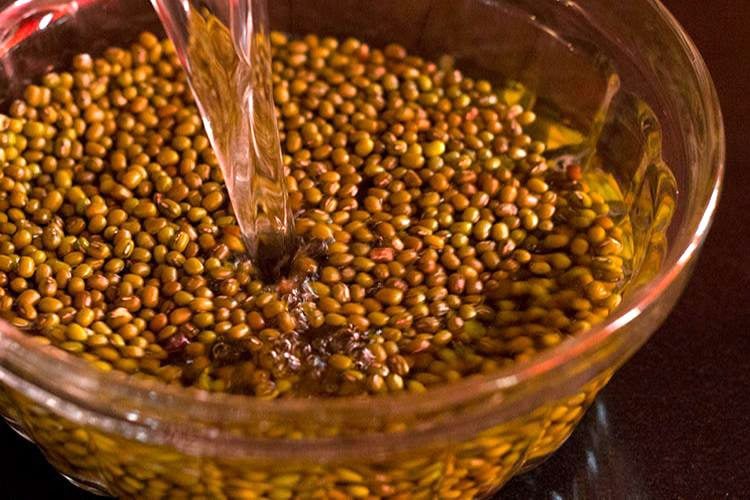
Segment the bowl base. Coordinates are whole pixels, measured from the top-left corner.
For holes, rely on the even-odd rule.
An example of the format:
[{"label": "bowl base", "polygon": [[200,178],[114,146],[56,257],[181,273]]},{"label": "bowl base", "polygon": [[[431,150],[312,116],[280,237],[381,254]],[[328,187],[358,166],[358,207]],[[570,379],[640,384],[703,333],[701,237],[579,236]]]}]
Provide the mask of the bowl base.
[{"label": "bowl base", "polygon": [[529,461],[523,465],[521,469],[514,475],[519,476],[530,472],[539,467],[548,461],[555,452],[556,450],[545,456],[538,457]]},{"label": "bowl base", "polygon": [[91,482],[77,480],[65,474],[60,473],[60,475],[72,484],[77,487],[87,492],[98,496],[105,497],[111,497],[111,494],[99,484]]},{"label": "bowl base", "polygon": [[24,431],[23,426],[10,418],[6,417],[5,421],[7,424],[14,432],[27,441],[34,443],[31,437]]}]

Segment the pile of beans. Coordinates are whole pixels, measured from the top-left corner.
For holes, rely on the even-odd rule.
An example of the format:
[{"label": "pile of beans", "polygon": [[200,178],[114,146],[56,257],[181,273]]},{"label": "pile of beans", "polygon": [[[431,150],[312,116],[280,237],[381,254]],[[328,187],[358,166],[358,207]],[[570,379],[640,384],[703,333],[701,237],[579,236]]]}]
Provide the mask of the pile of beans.
[{"label": "pile of beans", "polygon": [[300,247],[288,274],[276,282],[266,282],[244,255],[244,244],[186,78],[170,43],[145,32],[131,48],[108,48],[101,57],[76,55],[69,71],[48,73],[9,107],[0,135],[0,314],[14,324],[104,370],[117,370],[165,382],[266,398],[413,392],[524,361],[605,319],[620,302],[626,267],[622,229],[609,214],[609,204],[587,184],[581,166],[551,167],[545,156],[546,145],[528,132],[536,119],[534,112],[508,100],[509,89],[464,76],[446,60],[438,64],[409,54],[397,44],[377,50],[358,40],[272,35],[274,92],[288,184]]}]

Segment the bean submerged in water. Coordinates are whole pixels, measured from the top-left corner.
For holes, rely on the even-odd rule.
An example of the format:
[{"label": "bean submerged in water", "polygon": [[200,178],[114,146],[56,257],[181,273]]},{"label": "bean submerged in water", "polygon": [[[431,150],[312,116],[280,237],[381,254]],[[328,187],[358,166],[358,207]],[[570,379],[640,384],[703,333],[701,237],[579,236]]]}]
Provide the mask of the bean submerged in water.
[{"label": "bean submerged in water", "polygon": [[526,131],[537,115],[504,98],[506,90],[406,53],[395,44],[382,51],[360,42],[310,36],[291,41],[276,32],[272,38],[274,86],[287,181],[301,249],[291,262],[291,274],[272,284],[244,256],[244,244],[188,85],[171,44],[144,33],[130,49],[109,49],[104,58],[77,57],[70,72],[52,73],[27,89],[0,122],[0,251],[1,313],[104,370],[116,369],[207,390],[235,392],[264,398],[416,391],[523,360],[599,322],[618,304],[627,269],[623,229],[610,219],[608,203],[586,181],[579,167],[551,168],[544,161],[545,146]]}]

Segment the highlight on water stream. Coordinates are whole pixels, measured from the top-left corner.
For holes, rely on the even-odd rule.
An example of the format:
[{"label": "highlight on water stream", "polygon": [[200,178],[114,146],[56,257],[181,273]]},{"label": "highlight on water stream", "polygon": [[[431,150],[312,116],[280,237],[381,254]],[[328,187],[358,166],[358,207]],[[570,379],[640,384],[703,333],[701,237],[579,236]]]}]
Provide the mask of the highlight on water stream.
[{"label": "highlight on water stream", "polygon": [[210,1],[152,0],[153,5],[174,45],[197,101],[206,132],[223,173],[225,186],[250,256],[269,279],[277,279],[288,270],[289,259],[296,251],[291,210],[289,206],[272,93],[271,55],[266,0]]}]

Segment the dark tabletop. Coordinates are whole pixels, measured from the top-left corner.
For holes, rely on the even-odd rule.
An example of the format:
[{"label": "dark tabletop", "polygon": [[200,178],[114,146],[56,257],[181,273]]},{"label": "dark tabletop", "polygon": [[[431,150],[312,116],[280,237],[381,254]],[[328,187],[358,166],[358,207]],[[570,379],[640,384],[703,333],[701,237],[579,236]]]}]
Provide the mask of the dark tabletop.
[{"label": "dark tabletop", "polygon": [[[650,342],[616,375],[572,437],[556,455],[535,471],[512,481],[502,492],[502,499],[655,498],[713,499],[750,497],[750,336],[750,309],[748,305],[750,280],[750,194],[750,136],[746,132],[750,126],[750,0],[666,0],[668,6],[693,37],[708,62],[721,98],[728,135],[727,180],[717,219],[702,254],[693,279],[676,309]],[[55,473],[33,446],[16,436],[7,426],[0,424],[0,479],[0,499],[87,498]]]}]

